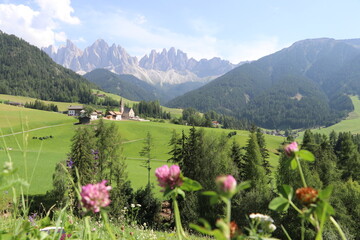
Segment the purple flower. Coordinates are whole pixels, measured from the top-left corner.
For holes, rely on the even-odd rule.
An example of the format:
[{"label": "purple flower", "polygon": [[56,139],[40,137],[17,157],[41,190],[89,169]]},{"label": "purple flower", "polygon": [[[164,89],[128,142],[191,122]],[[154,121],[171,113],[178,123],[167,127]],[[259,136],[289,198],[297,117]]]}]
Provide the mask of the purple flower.
[{"label": "purple flower", "polygon": [[292,153],[299,151],[297,142],[293,142],[289,144],[284,147],[285,154],[289,157],[290,157],[294,154]]},{"label": "purple flower", "polygon": [[74,163],[74,160],[73,162],[71,158],[67,160],[67,166],[68,168],[72,168],[72,167]]},{"label": "purple flower", "polygon": [[159,186],[166,188],[168,187],[172,189],[177,186],[181,186],[183,182],[180,176],[180,170],[179,166],[175,165],[173,165],[169,168],[168,164],[163,166],[156,169],[155,174],[159,182]]},{"label": "purple flower", "polygon": [[109,193],[108,191],[111,190],[111,186],[106,186],[107,181],[103,180],[101,183],[93,184],[89,184],[85,186],[82,187],[81,195],[82,199],[81,200],[85,208],[90,211],[93,211],[94,213],[99,212],[101,207],[105,207],[109,205],[110,204]]},{"label": "purple flower", "polygon": [[28,219],[31,224],[32,225],[34,225],[32,226],[36,225],[35,220],[37,216],[37,213],[35,213],[31,214],[28,218]]},{"label": "purple flower", "polygon": [[95,160],[99,159],[99,155],[98,157],[99,151],[97,150],[91,149],[91,154],[95,155],[94,156],[94,160]]},{"label": "purple flower", "polygon": [[226,193],[232,193],[236,190],[237,182],[233,176],[232,175],[229,175],[225,176],[218,176],[216,179],[216,183],[219,188],[221,192]]}]

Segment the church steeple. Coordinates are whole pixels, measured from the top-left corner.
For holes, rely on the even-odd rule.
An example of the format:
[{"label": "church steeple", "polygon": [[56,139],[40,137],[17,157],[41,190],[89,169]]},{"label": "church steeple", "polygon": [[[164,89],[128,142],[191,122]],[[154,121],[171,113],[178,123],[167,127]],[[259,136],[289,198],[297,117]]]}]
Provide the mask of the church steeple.
[{"label": "church steeple", "polygon": [[120,100],[120,108],[119,110],[122,114],[124,111],[124,102],[122,98]]}]

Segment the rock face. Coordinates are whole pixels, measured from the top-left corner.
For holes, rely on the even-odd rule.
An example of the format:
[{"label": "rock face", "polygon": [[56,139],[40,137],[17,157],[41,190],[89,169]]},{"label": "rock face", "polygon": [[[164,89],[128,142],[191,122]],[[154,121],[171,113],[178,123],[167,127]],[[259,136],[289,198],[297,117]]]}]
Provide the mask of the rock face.
[{"label": "rock face", "polygon": [[233,69],[236,66],[228,61],[218,58],[214,58],[209,60],[205,59],[198,61],[192,58],[188,58],[186,53],[171,47],[169,50],[163,49],[161,53],[152,50],[149,55],[145,55],[140,61],[135,57],[130,56],[125,49],[118,45],[109,46],[104,40],[100,39],[94,43],[83,51],[78,48],[68,39],[66,46],[62,46],[57,50],[52,46],[43,49],[55,62],[82,74],[89,72],[97,68],[103,68],[119,74],[131,74],[142,80],[152,84],[179,84],[187,82],[206,82]]}]

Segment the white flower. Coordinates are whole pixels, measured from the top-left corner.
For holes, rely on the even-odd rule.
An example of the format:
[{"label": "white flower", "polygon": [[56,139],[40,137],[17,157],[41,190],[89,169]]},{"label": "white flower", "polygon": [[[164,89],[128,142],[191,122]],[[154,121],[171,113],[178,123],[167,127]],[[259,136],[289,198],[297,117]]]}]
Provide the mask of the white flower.
[{"label": "white flower", "polygon": [[268,228],[269,228],[269,232],[274,232],[276,230],[276,226],[274,224],[270,224]]},{"label": "white flower", "polygon": [[136,204],[137,207],[141,207],[141,204]]},{"label": "white flower", "polygon": [[270,216],[261,214],[260,213],[256,213],[256,214],[253,213],[249,215],[250,218],[256,220],[258,220],[262,222],[268,222],[272,223],[274,222],[272,218]]},{"label": "white flower", "polygon": [[134,208],[135,206],[135,204],[131,204],[131,208]]}]

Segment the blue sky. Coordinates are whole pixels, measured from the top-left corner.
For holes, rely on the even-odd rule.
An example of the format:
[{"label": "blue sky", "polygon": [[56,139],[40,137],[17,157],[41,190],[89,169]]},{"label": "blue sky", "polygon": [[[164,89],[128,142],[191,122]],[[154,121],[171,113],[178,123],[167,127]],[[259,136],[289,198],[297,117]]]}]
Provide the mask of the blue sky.
[{"label": "blue sky", "polygon": [[52,44],[59,46],[65,43],[67,38],[72,41],[82,50],[101,37],[110,44],[121,45],[130,55],[141,57],[154,49],[160,51],[164,48],[174,47],[185,52],[196,59],[218,57],[229,60],[234,63],[247,60],[254,60],[289,46],[296,41],[311,38],[328,37],[338,39],[360,38],[360,1],[356,0],[337,1],[333,0],[304,0],[300,1],[282,0],[226,0],[222,1],[208,0],[150,0],[30,0],[24,1],[12,0],[0,0],[0,30],[10,34],[14,34],[37,46],[42,47]]}]

